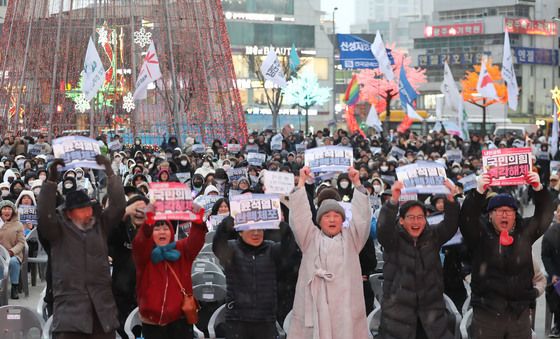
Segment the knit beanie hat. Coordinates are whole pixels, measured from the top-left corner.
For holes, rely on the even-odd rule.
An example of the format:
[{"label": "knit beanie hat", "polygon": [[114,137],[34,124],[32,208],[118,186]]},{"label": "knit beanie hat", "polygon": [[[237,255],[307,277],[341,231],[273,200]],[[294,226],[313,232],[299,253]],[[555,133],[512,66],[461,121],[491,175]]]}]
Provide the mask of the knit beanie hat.
[{"label": "knit beanie hat", "polygon": [[499,207],[505,206],[510,207],[516,210],[518,209],[517,204],[515,200],[510,194],[505,193],[501,193],[491,198],[488,204],[487,211],[489,212]]},{"label": "knit beanie hat", "polygon": [[317,212],[316,221],[318,225],[323,215],[331,211],[333,211],[341,215],[343,219],[346,219],[344,208],[335,200],[333,199],[325,199],[327,200],[323,200]]}]

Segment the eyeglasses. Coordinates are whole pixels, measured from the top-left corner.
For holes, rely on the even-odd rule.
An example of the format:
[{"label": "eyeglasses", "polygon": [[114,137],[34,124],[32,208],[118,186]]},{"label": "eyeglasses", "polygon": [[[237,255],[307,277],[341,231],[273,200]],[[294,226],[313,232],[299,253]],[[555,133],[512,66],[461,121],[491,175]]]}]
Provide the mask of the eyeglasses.
[{"label": "eyeglasses", "polygon": [[506,216],[511,216],[515,215],[515,210],[509,209],[502,209],[500,210],[494,210],[495,213],[499,215]]},{"label": "eyeglasses", "polygon": [[411,222],[416,220],[417,221],[423,221],[425,220],[425,216],[423,215],[416,215],[418,216],[412,215],[406,215],[405,218],[406,220]]}]

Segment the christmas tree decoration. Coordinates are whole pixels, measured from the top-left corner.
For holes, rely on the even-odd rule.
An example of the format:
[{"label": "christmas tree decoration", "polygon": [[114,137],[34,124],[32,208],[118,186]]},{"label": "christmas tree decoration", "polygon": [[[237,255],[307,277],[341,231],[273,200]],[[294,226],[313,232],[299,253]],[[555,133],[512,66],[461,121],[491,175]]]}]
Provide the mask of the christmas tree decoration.
[{"label": "christmas tree decoration", "polygon": [[134,32],[134,43],[142,47],[143,48],[148,45],[151,44],[152,40],[152,34],[151,32],[147,32],[144,27],[141,27],[139,31]]},{"label": "christmas tree decoration", "polygon": [[80,113],[84,113],[92,108],[90,104],[86,99],[83,93],[81,93],[76,97],[75,102],[75,106],[74,104],[75,109],[79,111]]},{"label": "christmas tree decoration", "polygon": [[128,113],[129,113],[136,108],[134,101],[133,96],[131,92],[128,92],[126,96],[123,97],[123,109]]}]

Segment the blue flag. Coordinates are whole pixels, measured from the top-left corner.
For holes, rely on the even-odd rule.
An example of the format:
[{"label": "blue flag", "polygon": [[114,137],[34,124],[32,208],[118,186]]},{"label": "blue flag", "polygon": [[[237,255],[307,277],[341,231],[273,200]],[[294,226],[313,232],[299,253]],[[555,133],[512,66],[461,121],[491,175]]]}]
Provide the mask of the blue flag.
[{"label": "blue flag", "polygon": [[294,73],[297,71],[297,68],[300,64],[300,60],[296,50],[295,44],[293,42],[291,49],[289,59],[289,64],[291,72]]},{"label": "blue flag", "polygon": [[399,89],[400,98],[401,104],[406,112],[408,105],[413,107],[413,102],[417,97],[417,93],[411,85],[406,77],[406,72],[404,66],[401,66],[400,74]]}]

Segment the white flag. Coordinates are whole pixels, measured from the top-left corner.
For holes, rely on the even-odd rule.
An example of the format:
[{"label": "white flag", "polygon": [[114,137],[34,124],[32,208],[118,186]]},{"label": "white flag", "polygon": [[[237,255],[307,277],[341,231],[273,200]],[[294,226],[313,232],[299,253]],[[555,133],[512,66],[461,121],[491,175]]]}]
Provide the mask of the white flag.
[{"label": "white flag", "polygon": [[440,89],[445,98],[445,107],[447,107],[454,111],[459,112],[463,100],[460,94],[450,69],[446,61],[444,64],[444,79],[441,85]]},{"label": "white flag", "polygon": [[375,128],[378,132],[382,131],[382,125],[381,121],[380,121],[374,104],[372,104],[366,120],[366,125]]},{"label": "white flag", "polygon": [[508,103],[509,107],[513,110],[517,110],[518,102],[518,95],[519,91],[515,73],[511,51],[509,36],[507,29],[505,33],[501,75],[507,85],[508,99]]},{"label": "white flag", "polygon": [[464,108],[464,104],[461,100],[460,106],[457,117],[457,120],[460,131],[459,137],[464,140],[468,140],[471,138],[470,137],[468,129],[468,117]]},{"label": "white flag", "polygon": [[82,91],[85,98],[88,102],[96,96],[98,91],[103,85],[105,81],[105,70],[92,38],[90,37],[86,54],[84,63]]},{"label": "white flag", "polygon": [[553,124],[552,128],[551,145],[551,153],[553,158],[555,157],[558,150],[559,127],[558,119],[558,115],[557,108],[556,104],[553,104],[554,108],[553,119],[552,124]]},{"label": "white flag", "polygon": [[411,105],[407,104],[407,114],[409,117],[409,118],[418,120],[422,121],[424,120],[414,109]]},{"label": "white flag", "polygon": [[260,70],[262,74],[265,79],[270,81],[281,88],[284,88],[287,84],[286,79],[284,74],[280,63],[274,49],[271,48],[266,58],[262,64]]},{"label": "white flag", "polygon": [[493,80],[490,76],[487,70],[486,65],[486,60],[482,60],[481,67],[478,79],[477,86],[477,90],[481,97],[486,98],[493,99],[497,99],[497,95]]},{"label": "white flag", "polygon": [[381,37],[379,30],[377,30],[375,40],[371,46],[371,50],[378,63],[380,71],[385,75],[386,79],[390,81],[394,80],[394,76],[393,69],[386,50],[385,45]]},{"label": "white flag", "polygon": [[440,97],[436,97],[436,119],[437,121],[441,121],[442,119],[444,102],[444,98]]},{"label": "white flag", "polygon": [[162,76],[161,70],[159,64],[159,60],[155,48],[154,44],[152,41],[146,55],[140,72],[137,78],[135,91],[133,95],[134,100],[142,100],[147,98],[147,91],[148,85],[161,78]]}]

